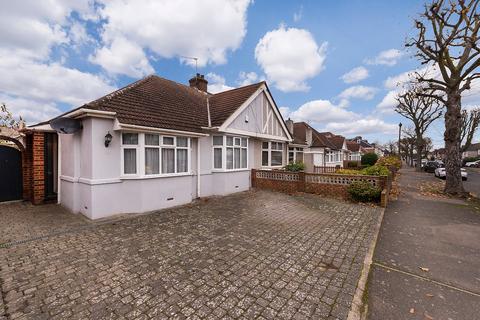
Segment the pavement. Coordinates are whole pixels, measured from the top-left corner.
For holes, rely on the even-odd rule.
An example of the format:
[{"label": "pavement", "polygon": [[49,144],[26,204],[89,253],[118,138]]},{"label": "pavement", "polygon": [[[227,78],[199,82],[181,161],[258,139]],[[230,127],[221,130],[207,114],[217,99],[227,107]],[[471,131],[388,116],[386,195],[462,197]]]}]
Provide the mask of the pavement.
[{"label": "pavement", "polygon": [[189,205],[132,217],[96,222],[69,213],[58,205],[34,206],[24,203],[0,204],[0,319],[282,319],[346,319],[352,304],[367,252],[375,233],[375,226],[382,211],[379,207],[355,204],[311,195],[289,195],[265,191],[252,191],[196,202]]},{"label": "pavement", "polygon": [[[455,320],[480,319],[480,214],[478,202],[473,202],[446,198],[420,192],[421,183],[438,181],[432,174],[414,172],[413,169],[401,169],[399,181],[401,193],[397,200],[390,202],[385,212],[373,260],[368,287],[368,311],[367,318],[373,320],[420,319],[424,320],[439,319]],[[475,181],[470,176],[469,181]]]},{"label": "pavement", "polygon": [[464,168],[466,169],[468,173],[468,177],[467,181],[464,181],[464,186],[465,190],[471,193],[477,197],[480,197],[480,168]]}]

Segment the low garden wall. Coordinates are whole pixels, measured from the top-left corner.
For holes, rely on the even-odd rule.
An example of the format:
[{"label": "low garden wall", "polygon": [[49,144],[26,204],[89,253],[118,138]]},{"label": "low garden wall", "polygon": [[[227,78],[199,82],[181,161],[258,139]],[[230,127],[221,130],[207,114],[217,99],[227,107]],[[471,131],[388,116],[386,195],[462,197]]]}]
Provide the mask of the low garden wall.
[{"label": "low garden wall", "polygon": [[304,192],[333,197],[347,199],[351,199],[347,190],[349,184],[355,181],[367,181],[374,186],[379,186],[382,190],[381,205],[386,207],[388,200],[388,196],[391,186],[391,178],[386,176],[349,175],[329,173],[315,173],[293,172],[274,170],[260,170],[252,169],[252,187],[289,193]]}]

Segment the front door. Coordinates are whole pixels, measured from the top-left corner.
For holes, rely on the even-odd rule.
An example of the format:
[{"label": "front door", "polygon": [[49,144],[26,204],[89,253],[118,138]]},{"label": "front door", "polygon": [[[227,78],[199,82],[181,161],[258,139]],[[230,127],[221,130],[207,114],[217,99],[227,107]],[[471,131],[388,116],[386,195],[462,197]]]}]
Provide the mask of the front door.
[{"label": "front door", "polygon": [[22,199],[23,186],[22,177],[22,158],[21,153],[18,149],[8,146],[4,146],[0,145],[0,202],[5,201],[19,200]]}]

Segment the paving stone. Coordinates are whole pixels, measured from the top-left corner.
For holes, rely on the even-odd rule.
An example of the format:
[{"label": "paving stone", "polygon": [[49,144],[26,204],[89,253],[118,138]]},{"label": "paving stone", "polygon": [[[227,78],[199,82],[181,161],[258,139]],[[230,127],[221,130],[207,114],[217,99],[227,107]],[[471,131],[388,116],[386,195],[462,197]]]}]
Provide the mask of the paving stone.
[{"label": "paving stone", "polygon": [[228,196],[199,201],[189,205],[113,221],[91,222],[80,216],[71,214],[57,205],[35,206],[19,203],[0,206],[0,243],[11,243],[0,248],[0,320],[32,318],[39,319],[87,318],[104,319],[305,319],[344,319],[350,307],[365,256],[380,210],[376,208],[308,195],[289,195],[264,191],[251,191]]}]

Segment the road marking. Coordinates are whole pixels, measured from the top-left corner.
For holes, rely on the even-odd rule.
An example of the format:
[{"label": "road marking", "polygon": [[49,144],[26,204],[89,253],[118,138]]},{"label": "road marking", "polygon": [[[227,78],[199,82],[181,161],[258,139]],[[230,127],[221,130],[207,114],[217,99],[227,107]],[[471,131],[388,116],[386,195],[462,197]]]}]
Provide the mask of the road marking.
[{"label": "road marking", "polygon": [[480,294],[472,291],[454,286],[435,280],[415,274],[410,272],[387,266],[378,262],[372,262],[374,263],[372,264],[385,269],[396,272],[416,278],[424,281],[433,283],[444,287],[465,293],[478,297],[480,297]]}]

